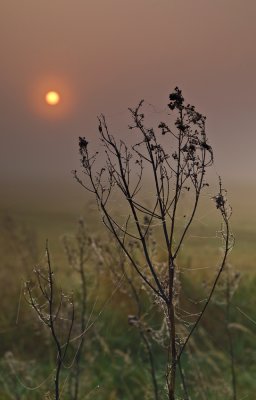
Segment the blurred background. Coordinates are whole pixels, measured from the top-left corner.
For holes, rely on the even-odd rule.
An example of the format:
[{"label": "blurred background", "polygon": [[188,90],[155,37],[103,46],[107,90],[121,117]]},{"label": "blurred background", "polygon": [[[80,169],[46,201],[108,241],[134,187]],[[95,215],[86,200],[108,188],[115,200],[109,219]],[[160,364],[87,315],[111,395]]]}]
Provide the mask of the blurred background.
[{"label": "blurred background", "polygon": [[[239,220],[239,229],[255,222],[254,200],[255,196],[255,151],[256,141],[254,121],[255,107],[255,68],[256,58],[254,46],[256,6],[254,0],[198,1],[189,2],[145,0],[122,2],[116,0],[102,1],[62,0],[38,2],[27,0],[21,3],[14,0],[3,0],[1,6],[1,52],[2,56],[0,80],[1,89],[0,154],[1,209],[24,215],[26,207],[32,213],[55,205],[70,208],[74,205],[75,215],[83,208],[83,197],[73,179],[70,171],[79,167],[78,136],[86,136],[89,142],[94,142],[97,135],[97,116],[103,112],[116,135],[124,138],[128,135],[127,124],[130,120],[127,108],[135,106],[141,98],[151,104],[156,118],[166,109],[169,94],[177,84],[183,91],[185,98],[207,116],[207,129],[210,141],[214,149],[216,175],[221,174],[234,208],[234,221]],[[46,104],[45,95],[50,89],[60,92],[60,102],[55,108]]]}]

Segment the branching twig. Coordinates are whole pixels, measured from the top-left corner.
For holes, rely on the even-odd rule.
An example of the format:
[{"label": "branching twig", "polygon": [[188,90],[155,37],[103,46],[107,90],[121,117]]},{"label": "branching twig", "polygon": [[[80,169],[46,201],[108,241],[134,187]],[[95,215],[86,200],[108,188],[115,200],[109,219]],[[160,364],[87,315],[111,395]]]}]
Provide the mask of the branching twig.
[{"label": "branching twig", "polygon": [[[144,113],[142,112],[143,100],[135,109],[129,108],[133,121],[129,127],[135,137],[139,136],[137,142],[129,147],[123,141],[119,141],[110,133],[104,115],[99,116],[99,129],[100,139],[105,151],[106,159],[104,167],[97,171],[96,166],[97,153],[91,155],[88,150],[88,141],[84,138],[79,138],[79,147],[83,171],[87,182],[83,182],[75,170],[74,176],[80,184],[94,194],[105,225],[114,237],[136,273],[153,295],[152,302],[157,301],[164,312],[168,334],[166,377],[169,400],[175,400],[176,376],[176,365],[180,366],[181,356],[192,335],[199,324],[207,308],[223,270],[229,252],[232,246],[232,236],[229,223],[231,213],[220,180],[220,192],[214,199],[224,222],[223,238],[224,242],[224,251],[219,270],[203,308],[178,352],[177,343],[182,341],[176,328],[181,321],[176,312],[178,279],[177,259],[196,215],[200,198],[205,187],[209,186],[205,179],[206,171],[213,163],[213,152],[207,138],[205,124],[206,118],[185,101],[180,89],[176,88],[170,96],[169,110],[176,116],[174,127],[170,127],[166,122],[160,122],[157,129],[146,126]],[[125,201],[128,216],[120,223],[111,207],[111,200],[118,192]],[[154,255],[151,251],[148,238],[150,234],[161,247],[165,246],[165,268],[160,271]],[[190,192],[193,200],[190,208],[187,213],[189,217],[181,230],[178,226],[179,215],[183,194]],[[141,199],[141,191],[147,183],[145,176],[145,165],[151,173],[152,206]],[[136,257],[129,246],[132,240],[141,257]],[[169,149],[163,142],[169,138]]]},{"label": "branching twig", "polygon": [[[73,328],[75,315],[73,297],[68,297],[64,295],[62,291],[58,293],[54,281],[49,249],[47,242],[46,247],[46,262],[47,266],[46,270],[41,270],[39,267],[34,269],[36,279],[35,282],[27,281],[25,287],[25,298],[28,303],[34,310],[40,319],[50,331],[56,350],[56,366],[54,382],[55,388],[55,399],[60,400],[60,376],[70,343],[72,330]],[[63,348],[62,343],[63,329],[63,320],[67,326],[67,332],[64,340],[65,344]],[[63,312],[67,312],[64,319]]]}]

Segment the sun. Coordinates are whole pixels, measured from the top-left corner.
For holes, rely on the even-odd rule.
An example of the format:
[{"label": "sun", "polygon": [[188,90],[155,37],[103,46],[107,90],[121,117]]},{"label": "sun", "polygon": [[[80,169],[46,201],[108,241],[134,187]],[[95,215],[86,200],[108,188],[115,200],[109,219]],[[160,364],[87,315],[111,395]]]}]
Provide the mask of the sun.
[{"label": "sun", "polygon": [[45,100],[47,104],[53,106],[57,105],[60,101],[60,96],[58,92],[54,91],[50,91],[48,92],[47,92],[45,96]]}]

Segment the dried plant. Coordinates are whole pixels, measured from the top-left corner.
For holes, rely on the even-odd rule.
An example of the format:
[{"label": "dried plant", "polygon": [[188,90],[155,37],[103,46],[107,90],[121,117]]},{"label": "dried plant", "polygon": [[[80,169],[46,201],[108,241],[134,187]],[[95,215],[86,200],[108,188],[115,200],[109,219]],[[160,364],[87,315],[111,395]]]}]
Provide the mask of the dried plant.
[{"label": "dried plant", "polygon": [[[121,140],[117,140],[110,132],[104,115],[99,116],[99,133],[105,156],[104,167],[97,167],[98,152],[90,154],[87,138],[80,137],[79,146],[83,171],[85,176],[82,180],[75,170],[74,177],[83,187],[94,195],[102,216],[103,222],[121,248],[134,271],[138,274],[144,286],[151,290],[151,302],[159,304],[165,317],[168,334],[166,369],[166,386],[169,400],[174,400],[176,396],[177,366],[180,365],[181,357],[192,335],[199,324],[212,297],[226,262],[227,256],[233,244],[233,237],[230,229],[229,220],[231,213],[221,181],[219,181],[219,192],[214,198],[215,204],[221,215],[223,222],[221,233],[224,244],[222,259],[205,303],[191,328],[177,331],[177,309],[179,289],[179,281],[177,260],[196,213],[201,195],[208,184],[206,180],[206,171],[213,163],[213,151],[208,141],[205,125],[206,118],[192,106],[186,103],[180,89],[176,88],[170,95],[169,110],[175,119],[172,125],[161,121],[156,128],[146,126],[142,100],[135,109],[129,108],[133,123],[129,126],[134,144],[128,146]],[[165,260],[159,264],[149,244],[149,233],[158,247],[163,249]],[[190,204],[186,209],[186,214],[182,224],[178,223],[185,193],[190,197]],[[127,207],[119,216],[113,208],[114,199],[123,199]],[[149,198],[143,199],[142,187],[150,188]],[[146,175],[151,172],[151,180],[149,183]],[[136,247],[136,251],[131,251],[131,245]],[[184,386],[184,396],[188,397]],[[179,369],[182,380],[182,368]]]},{"label": "dried plant", "polygon": [[[74,273],[78,275],[79,279],[79,283],[76,290],[77,294],[76,309],[77,318],[74,324],[74,335],[79,337],[79,342],[78,347],[75,351],[74,366],[72,370],[69,388],[69,398],[73,400],[77,400],[80,398],[81,386],[81,377],[83,370],[83,363],[85,356],[85,344],[86,332],[92,316],[92,312],[89,308],[90,293],[97,294],[98,274],[94,272],[97,268],[93,267],[93,279],[92,276],[92,270],[91,266],[92,260],[93,239],[88,233],[84,220],[81,217],[78,222],[78,228],[76,234],[73,236],[64,235],[63,239],[63,243],[68,262]],[[90,344],[91,343],[87,343],[87,351]]]},{"label": "dried plant", "polygon": [[[98,257],[100,263],[110,272],[114,287],[118,287],[120,293],[125,295],[132,300],[134,313],[130,313],[127,317],[129,325],[137,329],[138,331],[147,356],[153,391],[153,395],[155,399],[159,399],[159,385],[157,380],[156,371],[155,358],[153,352],[152,345],[156,338],[157,332],[153,330],[147,318],[152,312],[152,306],[145,309],[145,303],[147,299],[147,292],[143,288],[137,275],[127,264],[125,254],[119,249],[113,250],[109,244],[110,240],[106,240],[105,242],[95,242],[95,252]],[[145,388],[145,396],[149,388]],[[122,281],[122,285],[118,284]],[[133,250],[131,247],[131,253]]]},{"label": "dried plant", "polygon": [[223,318],[225,325],[224,327],[226,332],[228,348],[228,354],[230,363],[231,389],[232,396],[232,400],[237,400],[237,376],[235,364],[235,356],[234,345],[233,332],[237,329],[245,332],[246,328],[232,320],[231,310],[232,304],[232,299],[234,295],[238,288],[240,280],[240,275],[233,267],[230,263],[227,263],[224,270],[222,282],[218,286],[218,290],[214,299],[214,302],[224,310],[224,318]]},{"label": "dried plant", "polygon": [[63,292],[58,290],[55,283],[51,262],[48,244],[46,246],[46,270],[42,268],[38,267],[34,269],[35,281],[27,281],[25,285],[25,298],[28,303],[34,310],[45,327],[49,329],[56,351],[56,365],[54,383],[55,389],[54,391],[56,400],[61,398],[60,384],[61,385],[60,377],[70,344],[72,330],[73,328],[75,315],[73,298],[64,294]]}]

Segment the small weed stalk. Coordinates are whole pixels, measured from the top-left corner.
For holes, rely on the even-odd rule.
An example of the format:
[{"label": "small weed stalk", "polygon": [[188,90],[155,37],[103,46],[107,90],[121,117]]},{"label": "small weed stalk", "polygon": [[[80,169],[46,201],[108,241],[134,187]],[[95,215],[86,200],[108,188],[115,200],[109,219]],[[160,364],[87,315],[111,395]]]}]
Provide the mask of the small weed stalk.
[{"label": "small weed stalk", "polygon": [[[71,335],[73,327],[75,314],[74,307],[73,297],[66,296],[62,291],[58,291],[55,284],[48,245],[46,243],[46,262],[47,266],[46,270],[42,269],[38,267],[34,269],[35,277],[35,282],[27,281],[25,287],[25,298],[28,303],[34,310],[42,322],[49,330],[56,349],[56,366],[54,383],[55,389],[55,400],[59,400],[61,396],[61,383],[60,376],[67,354],[68,349],[70,345]],[[62,335],[64,331],[66,334]]]},{"label": "small weed stalk", "polygon": [[[111,134],[104,116],[99,117],[99,135],[105,154],[104,166],[96,168],[98,152],[90,154],[87,138],[80,137],[79,144],[82,166],[85,178],[81,179],[75,170],[74,175],[76,179],[85,189],[94,194],[98,206],[101,212],[103,222],[121,248],[130,264],[145,286],[151,290],[151,301],[160,305],[165,318],[168,334],[166,374],[167,399],[172,400],[176,399],[177,366],[182,371],[180,364],[182,355],[192,335],[199,324],[211,299],[224,267],[228,253],[233,243],[229,222],[231,212],[220,180],[219,193],[213,198],[223,220],[224,253],[218,271],[204,305],[192,328],[182,337],[177,330],[177,308],[179,287],[177,260],[196,214],[201,195],[208,184],[206,180],[206,171],[213,163],[213,151],[208,141],[205,126],[206,118],[191,105],[186,103],[180,89],[176,88],[170,95],[169,109],[174,119],[174,123],[160,122],[156,127],[146,126],[142,100],[135,109],[129,108],[133,123],[128,127],[131,131],[131,140],[135,142],[129,146]],[[164,247],[165,260],[159,265],[151,249],[148,241],[150,232],[160,249]],[[122,219],[113,208],[113,201],[124,200],[126,207],[120,214],[126,216]],[[186,207],[186,214],[181,225],[180,223],[183,201],[186,192],[190,199],[190,205]],[[143,200],[142,187],[150,187],[149,196]],[[136,252],[131,252],[131,241],[136,247]],[[147,181],[150,172],[152,181]]]},{"label": "small weed stalk", "polygon": [[240,274],[234,270],[233,266],[229,263],[226,264],[222,284],[219,289],[219,295],[215,301],[219,305],[224,308],[225,318],[225,328],[227,337],[228,347],[228,351],[230,363],[231,389],[232,396],[232,400],[237,400],[237,377],[235,365],[235,354],[234,345],[233,332],[236,328],[244,330],[246,328],[241,325],[236,323],[232,318],[231,312],[232,304],[232,299],[234,294],[238,288],[240,280]]},{"label": "small weed stalk", "polygon": [[[75,237],[63,236],[63,242],[69,265],[79,278],[79,284],[77,296],[78,298],[76,309],[76,313],[79,315],[74,327],[78,335],[80,334],[80,341],[77,349],[75,353],[74,363],[74,367],[72,371],[70,383],[70,391],[69,395],[71,400],[77,400],[80,398],[81,386],[81,374],[83,370],[83,364],[82,366],[85,350],[85,335],[87,324],[89,323],[88,310],[89,290],[88,285],[90,284],[90,289],[93,293],[97,292],[97,288],[94,292],[95,287],[90,280],[89,283],[90,274],[88,271],[88,266],[91,261],[92,263],[92,239],[88,233],[83,219],[81,218],[78,222],[78,228]],[[96,273],[93,278],[94,282],[98,281]]]},{"label": "small weed stalk", "polygon": [[128,268],[125,255],[122,251],[113,251],[106,240],[106,243],[95,243],[95,250],[101,264],[103,264],[111,273],[114,286],[116,286],[118,282],[126,281],[119,287],[120,292],[128,296],[132,301],[135,306],[135,314],[128,314],[128,321],[129,325],[135,327],[138,331],[146,353],[148,361],[154,400],[159,400],[159,387],[156,374],[155,358],[153,353],[152,344],[152,337],[154,332],[146,320],[146,318],[150,313],[151,309],[144,310],[142,296],[143,290],[136,274]]},{"label": "small weed stalk", "polygon": [[234,283],[236,283],[236,274],[232,279],[231,275],[230,266],[229,264],[226,269],[226,313],[227,329],[227,333],[229,345],[230,360],[231,370],[231,378],[232,385],[231,383],[232,391],[232,400],[237,400],[237,383],[235,365],[235,360],[234,349],[232,333],[231,324],[231,312],[230,314],[231,301],[233,292],[232,287],[234,288]]}]

